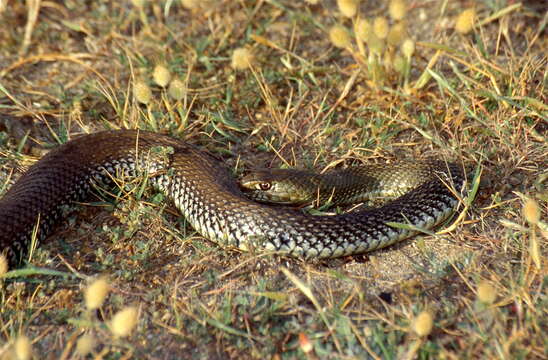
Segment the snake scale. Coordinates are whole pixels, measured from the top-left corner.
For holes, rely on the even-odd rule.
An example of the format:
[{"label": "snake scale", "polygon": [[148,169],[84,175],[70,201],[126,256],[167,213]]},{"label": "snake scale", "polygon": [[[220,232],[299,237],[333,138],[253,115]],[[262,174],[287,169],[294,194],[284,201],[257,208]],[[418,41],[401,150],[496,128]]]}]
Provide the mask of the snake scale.
[{"label": "snake scale", "polygon": [[438,161],[430,161],[425,165],[428,176],[419,186],[381,207],[331,216],[315,216],[304,213],[297,209],[263,204],[247,198],[230,172],[219,160],[192,145],[166,135],[136,130],[114,130],[85,135],[70,141],[51,151],[28,169],[0,200],[0,250],[6,255],[11,266],[17,266],[28,254],[32,237],[41,242],[51,231],[53,226],[59,219],[62,207],[75,201],[84,201],[97,184],[113,182],[114,178],[127,178],[146,173],[148,182],[171,199],[193,228],[205,237],[217,243],[246,250],[257,249],[269,250],[307,259],[336,257],[365,252],[390,245],[414,234],[412,230],[390,226],[386,222],[409,223],[420,228],[430,228],[447,218],[458,203],[456,194],[463,188],[464,174],[459,165]]}]

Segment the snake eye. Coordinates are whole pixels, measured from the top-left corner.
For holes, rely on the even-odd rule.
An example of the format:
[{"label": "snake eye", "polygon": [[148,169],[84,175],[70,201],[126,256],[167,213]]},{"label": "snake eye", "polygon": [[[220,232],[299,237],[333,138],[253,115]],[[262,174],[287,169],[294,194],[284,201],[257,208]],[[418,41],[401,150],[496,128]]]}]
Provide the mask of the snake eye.
[{"label": "snake eye", "polygon": [[263,191],[265,191],[270,190],[271,186],[271,183],[267,182],[264,182],[259,184],[259,188]]}]

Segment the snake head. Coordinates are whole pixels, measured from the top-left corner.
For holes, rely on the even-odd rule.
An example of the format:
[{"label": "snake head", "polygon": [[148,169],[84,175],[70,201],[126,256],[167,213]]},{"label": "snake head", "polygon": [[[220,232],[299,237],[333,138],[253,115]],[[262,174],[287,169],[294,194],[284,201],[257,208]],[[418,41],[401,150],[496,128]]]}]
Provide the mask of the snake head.
[{"label": "snake head", "polygon": [[287,205],[300,205],[311,202],[309,190],[312,185],[303,183],[307,181],[309,174],[303,171],[291,169],[261,169],[259,170],[252,170],[239,180],[241,190],[251,199],[260,202],[265,203]]}]

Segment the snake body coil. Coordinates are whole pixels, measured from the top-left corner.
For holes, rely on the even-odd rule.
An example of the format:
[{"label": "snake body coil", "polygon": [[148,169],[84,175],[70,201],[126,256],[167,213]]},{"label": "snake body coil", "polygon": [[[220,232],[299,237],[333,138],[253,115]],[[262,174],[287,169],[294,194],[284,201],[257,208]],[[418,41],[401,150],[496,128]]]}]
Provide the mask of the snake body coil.
[{"label": "snake body coil", "polygon": [[84,200],[95,183],[108,182],[113,178],[146,173],[149,181],[171,199],[189,222],[200,234],[215,242],[244,249],[265,249],[305,258],[325,258],[365,252],[392,244],[413,235],[413,231],[389,226],[386,222],[409,223],[420,228],[430,228],[445,219],[453,210],[458,202],[454,194],[462,189],[464,177],[459,166],[439,161],[427,163],[429,178],[412,190],[382,207],[332,216],[311,216],[292,208],[275,207],[255,202],[245,196],[227,169],[215,158],[184,142],[167,136],[143,131],[120,130],[102,132],[83,136],[67,143],[52,151],[34,165],[11,187],[0,201],[0,251],[4,252],[12,265],[18,264],[28,253],[33,231],[37,231],[36,239],[41,240],[47,236],[60,214],[61,207],[74,201]]}]

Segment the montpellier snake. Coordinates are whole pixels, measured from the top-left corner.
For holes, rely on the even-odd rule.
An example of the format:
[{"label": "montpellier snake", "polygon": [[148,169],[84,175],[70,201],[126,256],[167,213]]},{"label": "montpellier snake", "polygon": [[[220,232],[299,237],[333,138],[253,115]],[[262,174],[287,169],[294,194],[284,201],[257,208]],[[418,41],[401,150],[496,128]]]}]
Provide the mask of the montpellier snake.
[{"label": "montpellier snake", "polygon": [[387,223],[404,223],[420,228],[431,228],[448,217],[458,204],[458,196],[464,184],[464,175],[460,166],[442,161],[423,162],[421,166],[414,166],[421,171],[397,171],[388,184],[413,176],[417,186],[395,200],[380,207],[331,216],[313,216],[292,208],[266,205],[247,198],[229,172],[220,161],[191,145],[166,135],[136,130],[116,130],[86,135],[71,141],[53,150],[32,166],[6,193],[0,201],[0,250],[6,254],[11,266],[15,266],[27,256],[33,235],[39,241],[46,237],[60,216],[62,207],[72,202],[85,200],[90,191],[98,184],[112,182],[113,178],[146,175],[147,181],[170,198],[195,230],[207,238],[220,244],[245,249],[263,249],[304,258],[326,258],[361,253],[390,245],[417,233],[411,228],[391,226]]}]

